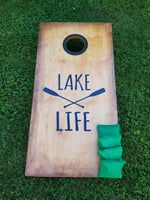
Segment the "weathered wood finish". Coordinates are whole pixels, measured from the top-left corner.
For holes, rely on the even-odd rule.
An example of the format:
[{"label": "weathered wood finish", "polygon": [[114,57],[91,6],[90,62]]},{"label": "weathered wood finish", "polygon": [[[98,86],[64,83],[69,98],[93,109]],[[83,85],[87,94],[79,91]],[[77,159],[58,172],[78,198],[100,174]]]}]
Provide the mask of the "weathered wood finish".
[{"label": "weathered wood finish", "polygon": [[[26,168],[25,175],[28,176],[53,177],[97,177],[100,164],[100,159],[97,153],[98,149],[97,142],[98,144],[97,124],[118,124],[116,96],[114,66],[112,33],[112,27],[111,23],[41,23],[40,28],[35,76],[33,100],[29,137]],[[83,118],[82,112],[91,112],[88,116],[90,121],[87,125],[93,130],[90,132],[85,132],[83,128],[83,122],[79,122],[79,131],[61,132],[56,131],[56,111],[60,111],[60,128],[65,129],[66,127],[66,116],[65,112],[81,112],[80,117]],[[62,44],[65,37],[75,33],[83,35],[88,40],[88,48],[83,54],[76,56],[70,55],[64,51]],[[90,91],[72,90],[58,90],[58,74],[61,74],[61,79],[62,85],[64,85],[68,75],[81,74],[90,74],[89,79],[89,85]],[[86,96],[95,91],[101,88],[105,88],[106,92],[94,98],[91,97],[79,104],[86,106],[84,109],[74,105],[64,108],[63,106],[68,104],[69,102],[43,92],[43,87],[47,87],[57,92],[63,96],[74,101]],[[74,130],[74,117],[71,117],[71,126]]]}]

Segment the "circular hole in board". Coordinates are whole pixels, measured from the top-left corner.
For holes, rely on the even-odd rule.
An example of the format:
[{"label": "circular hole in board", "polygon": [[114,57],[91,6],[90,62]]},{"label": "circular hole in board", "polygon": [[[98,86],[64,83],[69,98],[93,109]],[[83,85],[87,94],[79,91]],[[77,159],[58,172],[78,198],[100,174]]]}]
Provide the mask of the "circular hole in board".
[{"label": "circular hole in board", "polygon": [[88,43],[86,39],[81,35],[77,34],[73,34],[68,36],[64,39],[63,43],[63,47],[65,51],[69,54],[74,55],[79,55],[85,52],[88,46]]}]

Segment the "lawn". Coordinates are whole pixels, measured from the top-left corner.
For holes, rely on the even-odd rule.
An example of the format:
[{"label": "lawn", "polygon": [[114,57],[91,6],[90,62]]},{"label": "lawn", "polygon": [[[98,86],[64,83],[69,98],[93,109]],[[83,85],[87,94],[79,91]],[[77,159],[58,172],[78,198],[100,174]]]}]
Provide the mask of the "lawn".
[{"label": "lawn", "polygon": [[[28,1],[18,0],[0,0],[1,13],[0,36],[0,89],[0,188],[0,200],[6,199],[33,200],[49,199],[54,200],[80,199],[93,200],[146,200],[150,199],[150,163],[149,159],[150,145],[150,69],[149,63],[150,53],[149,23],[150,21],[150,3],[146,0],[142,1],[120,0],[105,0],[101,1],[97,0],[48,0],[32,0]],[[121,179],[67,178],[29,178],[24,176],[25,171],[26,155],[32,103],[36,57],[39,29],[39,25],[41,21],[46,22],[54,21],[63,22],[67,21],[80,22],[111,22],[113,29],[114,52],[117,95],[118,114],[119,122],[121,129],[123,151],[123,159],[127,162],[123,169],[123,178]]]}]

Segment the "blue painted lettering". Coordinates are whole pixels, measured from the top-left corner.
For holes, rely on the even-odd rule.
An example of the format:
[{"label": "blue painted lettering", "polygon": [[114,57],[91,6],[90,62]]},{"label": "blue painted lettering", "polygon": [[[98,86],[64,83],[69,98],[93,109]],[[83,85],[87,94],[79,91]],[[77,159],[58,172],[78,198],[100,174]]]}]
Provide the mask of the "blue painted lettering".
[{"label": "blue painted lettering", "polygon": [[[64,89],[65,91],[67,87],[70,87],[71,90],[73,90],[72,77],[71,73],[68,77],[67,82],[66,80],[66,84]],[[70,81],[70,85],[69,83]]]},{"label": "blue painted lettering", "polygon": [[82,113],[80,112],[75,112],[75,125],[76,129],[74,130],[78,131],[79,129],[78,122],[82,121],[78,119],[78,114]]},{"label": "blue painted lettering", "polygon": [[89,82],[87,78],[89,75],[90,74],[86,74],[85,77],[85,90],[90,90],[87,86],[87,85]]},{"label": "blue painted lettering", "polygon": [[60,129],[59,126],[59,112],[57,110],[56,115],[56,124],[57,126],[56,131],[58,131],[62,132],[63,130],[64,129]]},{"label": "blue painted lettering", "polygon": [[90,74],[85,74],[84,77],[84,83],[82,79],[83,79],[83,74],[78,75],[76,74],[75,73],[74,78],[70,73],[68,76],[66,81],[64,85],[66,86],[64,88],[62,84],[61,86],[62,82],[61,84],[61,74],[58,74],[58,90],[66,90],[68,88],[72,90],[75,89],[73,90],[77,90],[81,89],[82,92],[85,88],[85,90],[90,90],[89,86],[89,82],[91,81],[88,80],[88,76],[89,78]]},{"label": "blue painted lettering", "polygon": [[[73,113],[71,112],[65,112],[66,116],[66,122],[67,122],[66,125],[67,129],[66,127],[65,131],[73,131],[73,129],[71,127],[71,118],[73,115]],[[79,122],[82,122],[81,118],[78,116],[81,116],[81,112],[75,112],[74,115],[75,131],[79,131]],[[89,112],[83,112],[83,123],[84,131],[87,132],[91,131],[92,130],[87,128],[87,123],[90,122],[87,118],[87,114],[88,116]],[[62,132],[64,130],[60,128],[59,127],[59,111],[57,111],[56,114],[56,131]],[[64,120],[65,122],[65,119],[63,119]]]},{"label": "blue painted lettering", "polygon": [[84,131],[92,131],[89,129],[87,129],[87,122],[89,122],[89,120],[87,120],[87,116],[85,115],[89,114],[89,112],[85,112],[83,113],[84,117]]},{"label": "blue painted lettering", "polygon": [[67,116],[67,129],[64,130],[67,131],[72,131],[74,129],[70,129],[70,114],[73,112],[66,112]]},{"label": "blue painted lettering", "polygon": [[[77,90],[77,86],[79,84],[80,85],[82,92],[83,90],[83,89],[82,85],[80,81],[80,79],[82,76],[82,74],[80,74],[79,78],[76,73],[75,75],[75,90]],[[77,83],[78,83],[78,84],[77,84]]]},{"label": "blue painted lettering", "polygon": [[60,76],[62,75],[58,74],[58,90],[63,90],[60,86]]}]

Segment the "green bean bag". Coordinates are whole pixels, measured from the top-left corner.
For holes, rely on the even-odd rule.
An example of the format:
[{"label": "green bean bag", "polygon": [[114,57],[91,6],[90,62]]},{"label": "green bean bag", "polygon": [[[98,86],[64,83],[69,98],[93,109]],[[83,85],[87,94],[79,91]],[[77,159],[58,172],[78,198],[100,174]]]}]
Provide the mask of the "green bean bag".
[{"label": "green bean bag", "polygon": [[99,171],[98,177],[105,178],[122,178],[122,169],[123,165],[127,162],[126,161],[120,160],[119,161],[113,160],[101,160],[100,165],[100,173]]},{"label": "green bean bag", "polygon": [[100,156],[101,161],[102,159],[109,160],[116,160],[116,159],[120,160],[121,158],[121,157],[123,150],[121,145],[120,147],[110,148],[102,150],[98,150],[98,153]]},{"label": "green bean bag", "polygon": [[98,141],[98,143],[99,149],[112,148],[112,147],[121,146],[121,135],[117,135],[111,136],[113,135],[107,135],[109,136],[104,136],[99,138]]},{"label": "green bean bag", "polygon": [[115,125],[99,125],[98,123],[97,127],[98,131],[98,136],[99,138],[103,136],[112,135],[114,136],[115,134],[115,136],[120,135],[120,131],[119,133],[120,129],[120,125],[119,124]]}]

